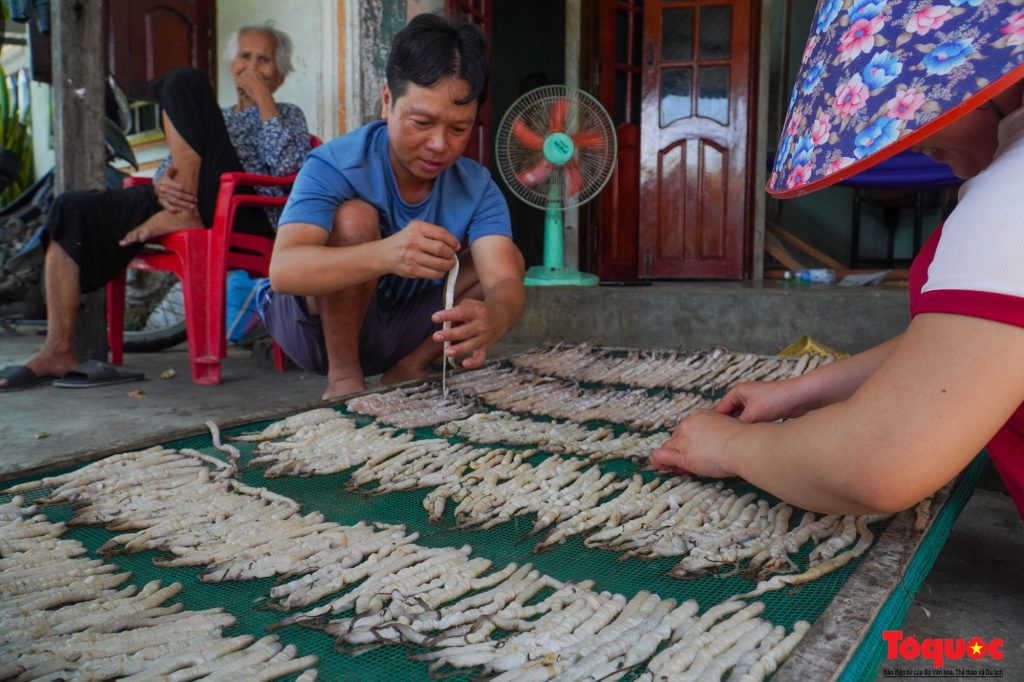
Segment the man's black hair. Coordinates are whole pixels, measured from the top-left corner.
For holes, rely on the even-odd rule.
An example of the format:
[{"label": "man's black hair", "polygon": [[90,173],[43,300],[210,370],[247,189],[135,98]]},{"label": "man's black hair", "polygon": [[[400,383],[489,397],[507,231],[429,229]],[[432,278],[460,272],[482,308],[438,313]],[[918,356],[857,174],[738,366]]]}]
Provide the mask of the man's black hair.
[{"label": "man's black hair", "polygon": [[457,27],[442,17],[434,14],[424,13],[416,16],[395,36],[386,68],[387,83],[394,101],[404,95],[410,82],[422,87],[430,87],[446,77],[456,77],[468,82],[470,92],[466,97],[455,102],[461,106],[476,100],[479,106],[486,100],[488,76],[487,53],[487,40],[481,29],[471,23]]}]

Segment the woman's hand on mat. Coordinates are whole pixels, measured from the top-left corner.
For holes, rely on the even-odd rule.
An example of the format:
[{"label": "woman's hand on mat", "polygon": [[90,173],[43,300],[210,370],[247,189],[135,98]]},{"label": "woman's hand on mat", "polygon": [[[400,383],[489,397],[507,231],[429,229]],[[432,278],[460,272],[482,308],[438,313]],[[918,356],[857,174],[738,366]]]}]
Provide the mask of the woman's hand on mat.
[{"label": "woman's hand on mat", "polygon": [[723,478],[735,475],[728,467],[726,455],[730,441],[743,430],[751,427],[733,418],[708,410],[695,410],[677,425],[671,437],[651,454],[651,465],[658,469],[700,476]]},{"label": "woman's hand on mat", "polygon": [[384,271],[408,278],[423,278],[433,280],[446,276],[449,270],[453,267],[455,255],[460,247],[459,241],[444,228],[425,222],[417,220],[410,222],[405,228],[378,242],[383,250]]},{"label": "woman's hand on mat", "polygon": [[178,169],[170,164],[162,176],[155,181],[154,189],[160,204],[164,209],[173,213],[192,212],[196,210],[197,203],[196,194],[177,179]]},{"label": "woman's hand on mat", "polygon": [[439,311],[433,314],[432,319],[435,323],[453,322],[449,330],[440,330],[434,333],[433,340],[440,343],[451,342],[446,354],[450,357],[464,357],[461,363],[464,368],[477,368],[486,360],[486,353],[501,335],[502,326],[499,322],[493,307],[482,301],[474,299],[465,299],[453,308]]},{"label": "woman's hand on mat", "polygon": [[798,385],[798,379],[769,382],[743,382],[730,389],[714,408],[716,412],[734,417],[744,422],[766,422],[801,416],[808,411],[803,394]]}]

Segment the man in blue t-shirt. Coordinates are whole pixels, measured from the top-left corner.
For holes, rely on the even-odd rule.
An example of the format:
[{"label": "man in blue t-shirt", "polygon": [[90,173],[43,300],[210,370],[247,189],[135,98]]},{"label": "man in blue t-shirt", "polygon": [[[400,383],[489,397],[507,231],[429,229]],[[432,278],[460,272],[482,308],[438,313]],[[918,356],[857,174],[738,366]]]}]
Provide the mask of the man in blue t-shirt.
[{"label": "man in blue t-shirt", "polygon": [[[467,25],[457,28],[438,15],[418,15],[396,35],[386,69],[387,83],[382,89],[382,118],[314,150],[304,162],[281,218],[271,265],[270,283],[258,300],[269,333],[303,369],[328,375],[324,400],[366,389],[366,375],[383,373],[383,384],[421,377],[449,341],[448,354],[470,369],[482,365],[489,348],[519,320],[525,301],[523,258],[512,240],[508,206],[486,168],[461,156],[467,144],[487,85],[486,40],[479,28]],[[459,257],[454,307],[444,311],[442,282]],[[469,243],[468,253],[459,253],[462,243]],[[452,322],[450,331],[440,329],[443,322]]]}]

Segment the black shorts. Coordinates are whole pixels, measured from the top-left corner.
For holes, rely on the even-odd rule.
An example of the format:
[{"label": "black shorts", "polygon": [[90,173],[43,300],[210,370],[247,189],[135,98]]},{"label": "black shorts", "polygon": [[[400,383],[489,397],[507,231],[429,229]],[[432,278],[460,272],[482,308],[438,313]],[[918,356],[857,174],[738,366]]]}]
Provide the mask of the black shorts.
[{"label": "black shorts", "polygon": [[47,223],[47,230],[51,239],[57,242],[79,267],[81,292],[87,293],[100,288],[123,272],[143,246],[137,244],[122,248],[118,243],[126,234],[161,209],[152,185],[139,185],[119,190],[95,190],[66,192],[58,196],[51,208]]},{"label": "black shorts", "polygon": [[[411,352],[441,326],[431,320],[432,314],[444,308],[442,286],[434,286],[421,292],[405,303],[389,304],[376,293],[372,299],[360,329],[359,342],[360,363],[365,377],[383,373]],[[320,316],[307,313],[304,297],[273,293],[268,286],[261,292],[260,311],[268,331],[285,353],[298,365],[307,371],[326,375],[328,370],[328,359]]]}]

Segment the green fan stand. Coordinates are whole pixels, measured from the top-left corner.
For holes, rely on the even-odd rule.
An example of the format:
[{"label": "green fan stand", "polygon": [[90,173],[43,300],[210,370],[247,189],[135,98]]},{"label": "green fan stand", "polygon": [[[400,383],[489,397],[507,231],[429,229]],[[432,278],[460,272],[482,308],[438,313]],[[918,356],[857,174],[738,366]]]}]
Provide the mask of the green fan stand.
[{"label": "green fan stand", "polygon": [[[545,231],[543,265],[528,268],[524,281],[526,286],[592,286],[600,283],[597,275],[582,272],[574,268],[564,265],[563,223],[560,188],[557,182],[549,187],[547,205],[545,211]],[[547,160],[555,166],[562,166],[570,160],[575,152],[572,138],[563,133],[553,133],[546,138],[543,148],[543,152]]]}]

